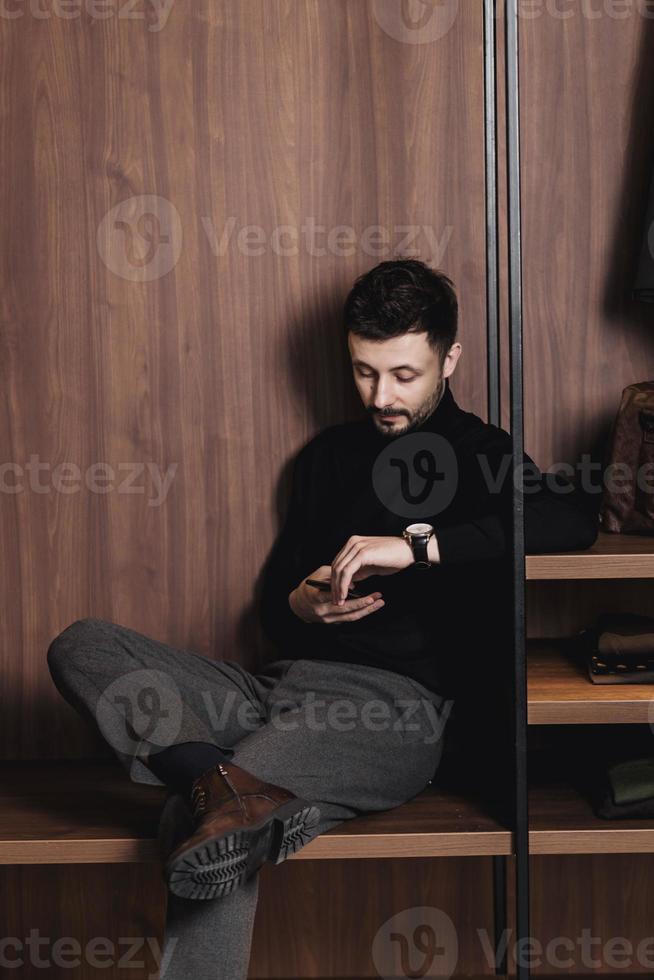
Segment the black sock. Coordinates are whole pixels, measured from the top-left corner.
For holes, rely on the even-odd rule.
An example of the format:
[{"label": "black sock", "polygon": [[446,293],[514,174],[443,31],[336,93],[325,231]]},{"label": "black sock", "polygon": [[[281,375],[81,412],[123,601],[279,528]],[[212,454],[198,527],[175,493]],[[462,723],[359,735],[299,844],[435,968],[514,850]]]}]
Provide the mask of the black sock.
[{"label": "black sock", "polygon": [[229,761],[234,751],[230,749],[223,750],[211,743],[201,742],[185,742],[153,752],[148,758],[147,766],[167,786],[189,799],[192,785],[196,778],[216,763]]}]

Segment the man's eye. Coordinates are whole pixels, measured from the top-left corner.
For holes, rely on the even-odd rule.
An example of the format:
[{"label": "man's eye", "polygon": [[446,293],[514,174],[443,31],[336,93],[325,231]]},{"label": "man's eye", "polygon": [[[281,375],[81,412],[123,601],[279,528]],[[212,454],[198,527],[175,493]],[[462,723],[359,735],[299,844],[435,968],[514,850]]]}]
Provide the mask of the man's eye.
[{"label": "man's eye", "polygon": [[[415,380],[416,375],[408,378],[396,376],[396,380],[402,383],[409,383]],[[362,372],[359,368],[358,372],[359,376],[363,378],[372,378],[375,376],[371,373]]]}]

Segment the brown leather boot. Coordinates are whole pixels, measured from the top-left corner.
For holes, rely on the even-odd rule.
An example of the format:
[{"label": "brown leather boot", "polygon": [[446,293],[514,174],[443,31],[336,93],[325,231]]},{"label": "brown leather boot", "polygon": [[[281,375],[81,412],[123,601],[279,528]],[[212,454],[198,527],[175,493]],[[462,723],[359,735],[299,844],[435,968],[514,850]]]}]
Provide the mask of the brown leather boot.
[{"label": "brown leather boot", "polygon": [[217,763],[194,781],[191,793],[191,806],[195,830],[174,849],[165,861],[164,876],[172,893],[185,898],[208,899],[227,894],[253,874],[266,860],[278,864],[307,843],[320,817],[320,809],[282,787],[261,780],[251,773],[231,763]]}]

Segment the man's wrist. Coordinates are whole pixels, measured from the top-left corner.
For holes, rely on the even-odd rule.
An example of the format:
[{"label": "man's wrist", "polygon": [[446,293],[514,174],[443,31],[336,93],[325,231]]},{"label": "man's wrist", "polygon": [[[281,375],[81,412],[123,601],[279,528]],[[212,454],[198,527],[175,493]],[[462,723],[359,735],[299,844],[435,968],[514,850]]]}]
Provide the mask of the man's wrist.
[{"label": "man's wrist", "polygon": [[414,561],[414,557],[413,550],[410,544],[405,538],[400,539],[404,542],[406,548],[407,554],[407,567],[413,565]]}]

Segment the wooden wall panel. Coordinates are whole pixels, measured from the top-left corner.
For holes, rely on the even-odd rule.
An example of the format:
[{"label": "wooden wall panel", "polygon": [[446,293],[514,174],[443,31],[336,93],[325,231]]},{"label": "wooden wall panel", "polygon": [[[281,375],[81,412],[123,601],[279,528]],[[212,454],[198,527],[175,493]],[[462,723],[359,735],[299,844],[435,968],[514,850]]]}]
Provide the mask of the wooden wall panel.
[{"label": "wooden wall panel", "polygon": [[[0,19],[0,137],[5,148],[2,184],[0,375],[5,407],[0,424],[5,478],[0,515],[3,711],[0,716],[0,750],[6,758],[104,753],[105,748],[54,691],[44,662],[48,641],[74,618],[99,615],[216,658],[231,657],[255,668],[268,655],[252,617],[258,575],[285,506],[289,458],[316,430],[359,413],[337,316],[353,277],[401,249],[407,226],[413,226],[417,255],[445,269],[459,286],[464,354],[452,388],[461,405],[485,416],[482,4],[463,0],[450,31],[431,44],[404,43],[382,27],[369,0],[175,0],[163,25],[148,18],[33,17],[26,4],[19,17]],[[654,339],[651,310],[629,300],[653,161],[654,24],[635,12],[625,18],[584,16],[577,4],[569,16],[521,20],[526,448],[543,468],[600,449],[625,384],[653,377]],[[331,957],[322,919],[311,924],[316,946],[305,959],[286,943],[316,881],[304,866],[272,870],[297,880],[280,930],[274,893],[263,898],[254,964],[257,977],[279,977],[282,968],[315,976],[369,972],[368,949],[352,942]],[[584,859],[542,859],[534,870],[534,934],[542,938],[583,921]],[[419,868],[398,866],[389,910],[402,900],[436,902],[431,873],[447,884],[447,908],[457,909],[470,887],[463,870],[481,865],[454,859]],[[593,858],[592,909],[603,923],[616,912],[609,900],[633,859],[617,856],[605,864]],[[39,897],[60,894],[50,869],[29,869],[17,922],[39,922]],[[123,897],[129,869],[66,869],[82,895],[105,885]],[[545,585],[532,614],[537,630],[552,630],[559,601]],[[329,869],[334,906],[342,906],[357,877],[341,863]],[[89,467],[99,463],[114,467],[113,489],[99,493],[83,483]],[[69,494],[55,488],[54,471],[63,462],[79,467],[82,486]],[[343,255],[326,240],[341,224],[354,228],[353,254]],[[373,256],[363,236],[375,224],[387,230],[390,252]],[[552,914],[563,876],[570,896],[565,925]],[[621,934],[638,939],[647,932],[632,907]],[[154,476],[173,472],[172,484],[159,506]],[[312,220],[324,228],[313,255],[304,230]],[[388,869],[365,865],[361,891]],[[46,463],[35,488],[26,464]],[[14,895],[21,872],[2,872]],[[160,897],[152,885],[148,900],[156,918]],[[628,878],[629,890],[643,889],[643,875]],[[118,486],[131,474],[139,494]],[[63,896],[73,914],[80,896]],[[297,235],[298,254],[283,253]]]},{"label": "wooden wall panel", "polygon": [[[484,941],[493,943],[491,859],[446,859],[438,860],[385,860],[288,862],[276,867],[267,865],[261,870],[249,975],[258,980],[392,976],[400,964],[398,939],[391,940],[385,924],[405,909],[403,927],[410,953],[409,964],[418,972],[421,961],[464,975],[491,975]],[[154,980],[162,958],[166,892],[155,865],[83,866],[0,868],[0,906],[3,910],[3,938],[13,938],[2,946],[0,957],[7,976],[12,972],[26,980],[47,976],[48,980],[118,980],[127,975],[133,980]],[[444,924],[449,919],[457,941],[449,943],[446,953],[425,951],[424,959],[413,945],[412,929],[425,922]],[[221,939],[216,936],[216,956],[220,957]],[[49,966],[38,966],[38,954]],[[110,944],[100,950],[100,939]],[[106,965],[97,966],[93,955]]]},{"label": "wooden wall panel", "polygon": [[[622,5],[622,16],[609,17],[610,4],[550,4],[565,15],[521,18],[521,93],[526,432],[526,448],[544,470],[560,461],[576,464],[584,452],[600,460],[624,385],[654,378],[654,308],[630,299],[642,234],[651,169],[654,163],[654,22],[637,11],[645,5]],[[544,954],[533,976],[550,976],[560,971],[647,974],[652,967],[638,956],[638,944],[651,937],[650,918],[640,912],[650,905],[651,858],[647,855],[533,857],[531,864],[532,934],[543,946],[560,936],[576,945],[572,954],[557,946],[558,963]],[[652,612],[651,582],[586,582],[528,584],[528,634],[535,636],[568,635],[593,623],[599,611]],[[594,964],[583,958],[578,939],[586,929],[594,938]],[[623,956],[611,959],[611,941],[624,938]],[[548,739],[547,732],[537,732],[529,741]]]},{"label": "wooden wall panel", "polygon": [[603,612],[630,613],[650,616],[654,605],[654,587],[651,579],[635,579],[618,581],[609,579],[590,582],[581,579],[574,582],[558,581],[529,582],[527,586],[527,636],[532,637],[555,637],[570,636],[595,623],[597,616]]},{"label": "wooden wall panel", "polygon": [[534,954],[532,976],[549,977],[563,975],[617,975],[643,977],[651,975],[653,940],[650,909],[653,900],[652,887],[654,862],[650,854],[570,855],[555,858],[540,856],[530,858],[532,934],[540,945],[532,947]]},{"label": "wooden wall panel", "polygon": [[[625,5],[620,16],[610,17],[611,4],[557,6],[566,16],[549,16],[545,6],[533,5],[542,15],[521,18],[521,120],[525,365],[526,420],[525,442],[527,449],[544,470],[559,462],[576,465],[586,453],[596,462],[602,459],[609,430],[626,384],[654,378],[654,307],[630,299],[644,230],[645,212],[654,158],[654,19],[642,14],[643,5]],[[647,612],[652,603],[652,587],[647,583],[529,583],[529,634],[536,636],[561,636],[589,624],[601,610]]]},{"label": "wooden wall panel", "polygon": [[[448,915],[458,933],[458,955],[446,964],[455,967],[454,976],[491,975],[482,942],[493,929],[488,900],[492,883],[490,859],[450,859],[439,860],[315,862],[290,863],[262,869],[249,976],[258,980],[311,978],[376,977],[373,943],[378,929],[401,909],[427,907]],[[127,938],[132,940],[133,959],[144,964],[128,968],[131,980],[153,980],[163,944],[165,892],[153,865],[84,866],[7,868],[0,870],[0,905],[3,911],[3,938],[14,937],[20,944],[2,946],[8,961],[22,957],[21,979],[90,980],[99,976],[112,980],[125,976],[126,967],[115,962],[128,951]],[[592,967],[583,951],[583,932],[594,938],[590,954],[604,962],[591,972],[649,976],[647,955],[651,956],[652,855],[533,857],[530,863],[532,891],[532,934],[541,945],[540,963],[534,962],[534,976],[554,976],[562,970],[580,975]],[[114,962],[97,968],[85,954],[88,942],[104,937],[115,945],[104,957]],[[82,950],[80,966],[55,966],[65,937],[78,941]],[[37,952],[53,962],[48,970],[33,964],[30,930],[35,938],[46,939]],[[509,965],[514,968],[515,922],[509,918]],[[343,899],[341,878],[346,868],[350,884]],[[329,913],[316,896],[330,896]],[[611,953],[623,963],[611,969]],[[575,944],[568,952],[560,939]],[[623,946],[611,947],[622,936]],[[513,878],[509,874],[510,902]]]},{"label": "wooden wall panel", "polygon": [[[215,658],[236,659],[253,669],[269,656],[253,617],[259,573],[286,506],[290,457],[320,428],[361,414],[338,314],[353,279],[385,257],[415,255],[448,272],[459,287],[464,354],[453,389],[462,406],[486,414],[485,341],[482,5],[465,0],[451,29],[435,43],[410,43],[382,25],[372,0],[175,0],[160,25],[145,4],[133,16],[72,17],[32,15],[27,4],[16,18],[0,18],[0,138],[3,144],[0,375],[5,408],[0,423],[7,484],[22,480],[19,493],[1,493],[0,532],[3,704],[0,716],[0,751],[5,758],[103,755],[111,752],[60,697],[48,675],[45,656],[50,639],[79,616],[100,616]],[[368,975],[371,939],[384,916],[437,895],[460,926],[474,877],[479,920],[490,924],[489,864],[452,859],[445,864],[389,863],[271,869],[277,886],[284,889],[283,917],[276,887],[262,891],[253,963],[255,977]],[[153,933],[161,922],[161,886],[146,869],[84,868],[5,869],[0,877],[9,925],[20,935],[40,923],[54,935]],[[328,874],[330,903],[347,918],[348,897],[357,894],[358,926],[343,945],[334,943],[326,912],[315,900]],[[106,493],[83,483],[94,463],[114,468],[113,485]],[[32,487],[25,467],[33,454],[41,464],[42,493]],[[54,468],[67,462],[68,468],[67,494],[54,487]],[[311,906],[311,943],[294,933]],[[158,505],[155,479],[169,472],[173,481]],[[375,251],[377,227],[389,243]],[[337,233],[351,226],[351,248]],[[84,901],[98,895],[91,918]]]},{"label": "wooden wall panel", "polygon": [[[600,449],[618,406],[624,385],[654,378],[654,308],[630,299],[642,239],[649,183],[654,161],[654,19],[642,15],[644,4],[532,4],[541,16],[520,18],[521,56],[521,113],[525,360],[525,396],[532,409],[526,412],[525,440],[545,468],[560,460],[575,463],[581,453]],[[566,16],[552,16],[547,9],[562,11]]]},{"label": "wooden wall panel", "polygon": [[[383,27],[369,0],[177,0],[162,21],[114,15],[98,21],[82,8],[76,18],[20,16],[2,20],[1,137],[5,152],[3,175],[1,384],[5,399],[1,437],[8,484],[21,483],[20,492],[1,494],[2,632],[0,655],[7,701],[0,722],[0,751],[7,757],[103,753],[53,689],[45,664],[46,645],[68,623],[87,614],[107,618],[215,658],[234,658],[253,668],[267,656],[253,616],[258,576],[285,507],[289,459],[320,428],[361,413],[339,320],[340,306],[355,276],[393,254],[415,254],[452,274],[461,294],[461,337],[467,351],[457,373],[455,394],[463,405],[485,413],[484,228],[482,26],[480,5],[465,2],[447,35],[430,44],[405,43]],[[25,467],[33,454],[41,465],[42,492],[31,487]],[[64,462],[80,469],[67,471],[69,493],[55,490],[56,468]],[[382,226],[389,249],[373,255],[372,227]],[[95,463],[109,478],[87,487]],[[336,235],[342,225],[352,227],[351,247]],[[173,477],[166,493],[155,486],[167,472]],[[310,247],[309,223],[324,227]]]},{"label": "wooden wall panel", "polygon": [[[307,871],[294,861],[266,869],[261,881],[250,972],[252,978],[301,978],[402,977],[408,963],[416,975],[448,975],[449,970],[462,977],[493,974],[476,929],[493,942],[492,891],[492,859],[445,858],[436,860],[392,859],[377,861],[313,862]],[[413,929],[426,922],[444,926],[440,935],[457,936],[445,949],[420,956]],[[399,932],[406,937],[405,960],[398,955],[402,940],[388,941],[391,928],[384,925],[404,910],[409,910]]]},{"label": "wooden wall panel", "polygon": [[0,867],[0,904],[2,925],[1,970],[3,976],[19,976],[23,980],[45,977],[49,980],[96,980],[99,976],[111,980],[127,976],[132,980],[154,980],[162,957],[166,893],[156,865],[90,865]]}]

